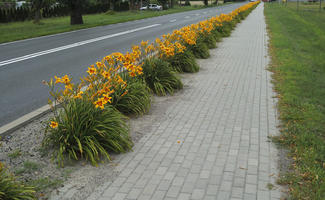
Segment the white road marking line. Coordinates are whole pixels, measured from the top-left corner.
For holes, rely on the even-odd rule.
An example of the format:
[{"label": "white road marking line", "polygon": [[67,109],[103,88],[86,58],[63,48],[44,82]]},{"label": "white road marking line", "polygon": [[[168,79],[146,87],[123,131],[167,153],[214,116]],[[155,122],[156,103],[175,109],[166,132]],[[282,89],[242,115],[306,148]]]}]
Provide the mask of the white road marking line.
[{"label": "white road marking line", "polygon": [[185,16],[186,19],[190,18],[190,16]]},{"label": "white road marking line", "polygon": [[203,12],[203,14],[207,14],[207,12]]},{"label": "white road marking line", "polygon": [[171,22],[176,22],[178,20],[174,19],[172,20],[169,21]]},{"label": "white road marking line", "polygon": [[201,14],[197,13],[194,15],[198,16]]},{"label": "white road marking line", "polygon": [[2,61],[0,62],[0,66],[2,66],[14,63],[21,61],[48,54],[75,47],[80,46],[91,43],[106,39],[123,35],[130,33],[154,27],[161,25],[162,24],[154,24],[152,25],[151,25],[134,29],[121,32],[113,34],[100,37],[78,42],[72,44],[59,47],[43,51],[27,55],[15,58],[8,60]]}]

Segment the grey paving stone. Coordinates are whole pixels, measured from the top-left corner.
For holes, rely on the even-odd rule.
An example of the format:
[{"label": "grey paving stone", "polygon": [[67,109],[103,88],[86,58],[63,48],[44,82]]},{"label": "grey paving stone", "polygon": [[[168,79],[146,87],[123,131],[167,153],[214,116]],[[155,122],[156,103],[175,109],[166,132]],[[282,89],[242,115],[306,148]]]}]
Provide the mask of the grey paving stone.
[{"label": "grey paving stone", "polygon": [[252,194],[256,194],[257,192],[257,185],[247,184],[245,184],[245,193]]},{"label": "grey paving stone", "polygon": [[173,186],[171,187],[170,187],[168,191],[166,196],[168,197],[172,197],[176,198],[179,194],[181,190],[181,187],[179,186]]},{"label": "grey paving stone", "polygon": [[107,197],[113,197],[117,192],[119,189],[119,187],[109,187],[109,188],[105,190],[102,196]]},{"label": "grey paving stone", "polygon": [[206,193],[208,195],[212,195],[216,196],[218,192],[219,185],[208,185]]},{"label": "grey paving stone", "polygon": [[137,188],[135,188],[131,189],[131,190],[127,196],[128,199],[138,199],[138,198],[140,195],[142,190]]},{"label": "grey paving stone", "polygon": [[152,197],[152,199],[159,200],[160,200],[164,199],[166,192],[167,191],[162,191],[156,190],[158,191],[155,191]]},{"label": "grey paving stone", "polygon": [[124,200],[126,198],[127,194],[123,193],[116,193],[112,200]]},{"label": "grey paving stone", "polygon": [[220,191],[219,193],[218,191],[217,198],[215,199],[220,200],[218,199],[222,200],[220,199],[225,199],[225,200],[230,198],[230,195],[231,193],[227,191]]},{"label": "grey paving stone", "polygon": [[205,194],[205,190],[201,189],[194,189],[192,195],[191,194],[191,199],[196,200],[198,200],[203,199],[203,198]]},{"label": "grey paving stone", "polygon": [[191,196],[191,194],[185,193],[180,193],[177,199],[178,200],[189,200]]}]

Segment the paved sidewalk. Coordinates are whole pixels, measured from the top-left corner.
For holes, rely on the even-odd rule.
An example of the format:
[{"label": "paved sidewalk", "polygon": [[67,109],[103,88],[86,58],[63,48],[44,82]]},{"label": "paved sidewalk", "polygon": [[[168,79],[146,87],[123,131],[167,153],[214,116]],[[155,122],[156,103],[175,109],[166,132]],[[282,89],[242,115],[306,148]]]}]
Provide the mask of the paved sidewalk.
[{"label": "paved sidewalk", "polygon": [[211,51],[211,58],[206,60],[200,60],[201,71],[193,76],[180,98],[166,110],[167,120],[155,123],[152,129],[136,145],[134,151],[123,155],[118,167],[121,172],[113,182],[100,186],[103,188],[100,200],[109,199],[118,200],[122,199],[157,200],[163,199],[176,200],[197,199],[201,200],[214,199],[247,199],[251,200],[280,199],[281,193],[278,185],[270,191],[266,185],[275,183],[277,173],[277,152],[275,146],[267,139],[268,134],[276,134],[276,115],[274,95],[270,81],[270,72],[266,71],[269,60],[267,56],[267,36],[262,3],[233,31],[231,37],[224,39],[217,49]]}]

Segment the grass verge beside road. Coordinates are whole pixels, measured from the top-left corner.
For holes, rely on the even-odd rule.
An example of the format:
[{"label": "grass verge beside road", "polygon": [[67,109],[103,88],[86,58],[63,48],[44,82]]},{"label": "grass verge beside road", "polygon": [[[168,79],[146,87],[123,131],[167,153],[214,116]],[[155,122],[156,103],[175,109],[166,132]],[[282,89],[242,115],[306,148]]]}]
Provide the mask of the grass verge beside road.
[{"label": "grass verge beside road", "polygon": [[0,24],[0,43],[8,42],[41,36],[59,33],[82,29],[98,26],[105,25],[113,24],[135,20],[159,16],[169,14],[187,11],[205,8],[204,6],[187,6],[183,7],[176,7],[171,9],[160,11],[137,11],[115,12],[112,14],[107,14],[103,13],[99,14],[85,15],[83,17],[84,21],[84,25],[70,25],[70,16],[63,17],[51,18],[46,19],[42,19],[40,25],[35,24],[31,21],[21,22],[16,22],[4,24]]},{"label": "grass verge beside road", "polygon": [[301,12],[275,4],[265,4],[265,13],[271,40],[270,41],[272,60],[271,69],[274,73],[275,88],[278,93],[279,101],[278,106],[281,122],[281,135],[275,138],[276,141],[289,148],[293,163],[289,171],[280,178],[278,182],[289,185],[289,192],[292,199],[325,199],[325,88],[325,13],[317,12]]}]

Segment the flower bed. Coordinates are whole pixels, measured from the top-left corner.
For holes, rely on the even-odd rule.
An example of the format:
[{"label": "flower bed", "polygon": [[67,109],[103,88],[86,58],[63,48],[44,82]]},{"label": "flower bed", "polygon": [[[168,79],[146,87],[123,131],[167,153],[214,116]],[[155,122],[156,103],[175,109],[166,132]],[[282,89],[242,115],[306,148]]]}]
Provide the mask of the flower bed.
[{"label": "flower bed", "polygon": [[[229,14],[222,14],[204,21],[184,27],[178,30],[174,30],[171,34],[163,35],[162,39],[158,38],[151,44],[147,41],[142,41],[139,46],[133,46],[131,51],[124,54],[117,52],[106,56],[100,61],[88,68],[88,75],[80,80],[80,84],[74,84],[67,75],[60,77],[55,77],[46,83],[49,87],[52,98],[49,102],[55,116],[50,122],[44,144],[47,147],[56,149],[54,155],[62,166],[65,158],[76,159],[85,158],[95,165],[99,162],[102,156],[109,158],[108,151],[123,152],[131,149],[132,143],[128,136],[124,118],[117,110],[129,114],[141,114],[147,111],[150,104],[150,91],[158,95],[172,94],[174,91],[182,88],[182,84],[176,72],[195,72],[199,70],[194,58],[209,58],[208,47],[213,48],[220,35],[227,36],[237,23],[244,19],[252,9],[256,7],[259,2],[251,2],[233,11]],[[146,99],[144,105],[138,105],[136,111],[132,109],[140,97]],[[135,92],[135,87],[127,84],[138,84],[138,90],[149,90],[146,92]],[[54,103],[60,103],[64,109],[59,110]],[[64,85],[64,89],[55,89],[58,84]],[[114,120],[108,122],[107,116]]]}]

